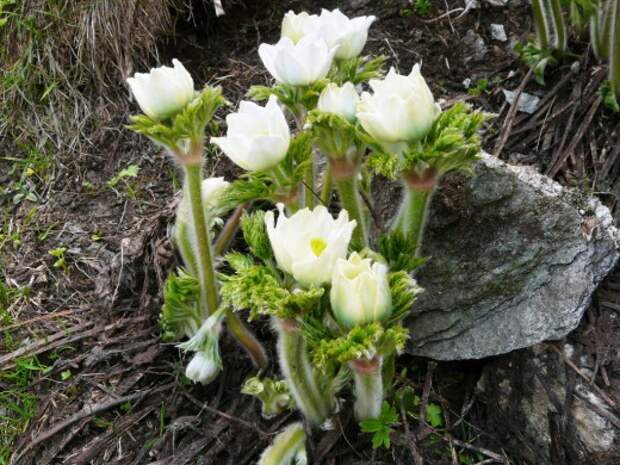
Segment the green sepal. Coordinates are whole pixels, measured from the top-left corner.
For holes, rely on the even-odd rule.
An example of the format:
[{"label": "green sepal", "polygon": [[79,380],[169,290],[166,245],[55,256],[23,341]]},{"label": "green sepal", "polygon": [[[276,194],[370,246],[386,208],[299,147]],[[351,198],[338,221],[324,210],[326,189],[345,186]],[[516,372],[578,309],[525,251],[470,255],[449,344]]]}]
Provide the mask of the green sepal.
[{"label": "green sepal", "polygon": [[264,418],[269,419],[288,410],[293,411],[296,407],[295,402],[289,391],[286,381],[282,379],[276,380],[266,377],[261,379],[257,376],[247,378],[241,389],[242,394],[252,395],[261,401],[262,405],[261,411]]},{"label": "green sepal", "polygon": [[377,241],[377,249],[379,253],[384,258],[392,272],[403,271],[410,273],[418,267],[425,263],[429,257],[416,257],[416,251],[417,245],[411,241],[401,232],[397,230],[379,237]]},{"label": "green sepal", "polygon": [[400,323],[410,312],[417,297],[423,290],[411,276],[405,271],[388,272],[388,281],[392,298],[392,313],[385,323],[389,325]]},{"label": "green sepal", "polygon": [[409,145],[400,155],[377,150],[368,158],[368,165],[372,170],[393,180],[404,172],[422,172],[432,169],[439,176],[454,170],[469,170],[472,163],[476,160],[481,149],[481,140],[479,132],[484,122],[490,119],[492,115],[478,110],[472,110],[471,106],[459,101],[449,109],[444,111],[437,117],[430,130],[421,140]]},{"label": "green sepal", "polygon": [[205,87],[195,98],[186,105],[184,109],[167,119],[160,121],[155,120],[143,114],[130,116],[131,124],[127,128],[146,136],[155,142],[176,152],[180,151],[184,141],[193,140],[198,140],[203,137],[204,131],[217,109],[225,103],[220,87]]},{"label": "green sepal", "polygon": [[189,274],[184,269],[180,269],[175,273],[171,273],[167,278],[165,283],[163,296],[164,300],[160,316],[159,323],[163,333],[163,339],[168,341],[181,339],[185,336],[191,337],[197,331],[201,324],[202,317],[199,307],[199,284],[197,278]]},{"label": "green sepal", "polygon": [[383,67],[387,58],[384,56],[378,56],[373,58],[367,57],[362,57],[358,56],[347,60],[335,60],[329,73],[328,78],[340,86],[346,82],[350,82],[356,85],[367,81],[371,79],[378,79],[382,78],[384,74]]},{"label": "green sepal", "polygon": [[292,139],[286,156],[279,165],[287,176],[287,187],[296,188],[303,179],[312,162],[313,136],[309,131],[302,131]]},{"label": "green sepal", "polygon": [[321,370],[327,369],[333,361],[343,364],[355,359],[371,359],[377,355],[385,356],[395,351],[399,352],[403,349],[408,337],[408,330],[400,325],[391,326],[386,330],[380,322],[374,322],[363,326],[356,326],[344,335],[336,338],[322,340],[319,345],[312,353],[313,364]]},{"label": "green sepal", "polygon": [[[322,112],[315,109],[308,114],[307,122],[311,125],[311,132],[317,145],[323,153],[329,157],[338,158],[348,157],[351,148],[358,144],[357,131],[355,125],[348,121],[340,115]],[[357,150],[355,150],[354,156],[357,156]]]},{"label": "green sepal", "polygon": [[288,108],[296,114],[299,112],[300,107],[309,110],[315,107],[322,91],[329,81],[325,79],[319,80],[307,86],[292,86],[287,84],[277,83],[272,87],[257,85],[251,86],[247,94],[252,99],[256,101],[263,101],[268,100],[271,95],[275,95],[279,102]]},{"label": "green sepal", "polygon": [[265,215],[265,210],[258,210],[251,213],[245,211],[241,217],[240,224],[244,239],[253,255],[265,261],[270,261],[273,257],[273,253],[270,241],[267,233],[264,219]]},{"label": "green sepal", "polygon": [[316,287],[305,290],[299,289],[290,291],[281,285],[278,277],[271,267],[250,263],[251,259],[239,253],[227,254],[226,259],[236,272],[231,275],[220,275],[221,285],[220,293],[224,303],[231,306],[235,310],[249,309],[250,313],[249,320],[254,319],[262,315],[274,316],[280,318],[294,318],[311,310],[321,299],[324,293],[324,288]]}]

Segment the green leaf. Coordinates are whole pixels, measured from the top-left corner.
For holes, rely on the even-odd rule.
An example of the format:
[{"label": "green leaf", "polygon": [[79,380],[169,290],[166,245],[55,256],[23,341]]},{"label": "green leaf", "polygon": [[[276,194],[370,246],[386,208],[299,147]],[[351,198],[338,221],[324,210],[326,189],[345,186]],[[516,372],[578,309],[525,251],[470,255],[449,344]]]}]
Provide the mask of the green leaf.
[{"label": "green leaf", "polygon": [[398,416],[395,408],[389,405],[387,401],[383,401],[382,410],[380,416],[376,418],[367,419],[359,423],[362,432],[373,434],[372,441],[373,450],[383,446],[387,449],[391,447],[390,433],[394,431],[392,427],[398,423]]},{"label": "green leaf", "polygon": [[252,254],[265,261],[273,259],[273,253],[270,241],[268,237],[264,220],[265,215],[265,211],[261,210],[250,213],[244,212],[240,221],[241,229],[245,240]]},{"label": "green leaf", "polygon": [[406,271],[388,272],[388,278],[392,299],[392,314],[386,322],[387,326],[402,321],[408,315],[412,308],[417,297],[423,290],[411,276]]},{"label": "green leaf", "polygon": [[128,178],[137,178],[140,168],[138,165],[133,164],[123,169],[108,181],[107,183],[110,188],[115,188],[118,184],[121,181]]},{"label": "green leaf", "polygon": [[377,242],[377,250],[385,259],[389,265],[389,269],[393,272],[400,271],[411,272],[423,264],[427,261],[427,257],[416,257],[416,244],[411,241],[400,231],[395,231],[388,234],[382,235]]},{"label": "green leaf", "polygon": [[442,413],[442,409],[440,405],[433,403],[429,403],[426,409],[426,420],[435,428],[443,426],[443,421],[444,421]]},{"label": "green leaf", "polygon": [[180,269],[175,273],[171,273],[166,280],[164,288],[164,302],[160,316],[159,324],[163,332],[163,339],[168,341],[173,340],[178,340],[185,336],[191,337],[200,326],[202,321],[201,314],[199,307],[199,284],[197,278]]}]

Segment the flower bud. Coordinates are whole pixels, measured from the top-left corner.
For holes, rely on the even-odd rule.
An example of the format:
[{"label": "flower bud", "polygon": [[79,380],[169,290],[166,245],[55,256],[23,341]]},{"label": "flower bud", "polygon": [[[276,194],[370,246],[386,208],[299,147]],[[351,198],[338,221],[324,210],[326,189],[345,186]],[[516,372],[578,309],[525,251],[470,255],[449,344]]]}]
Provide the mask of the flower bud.
[{"label": "flower bud", "polygon": [[278,204],[279,215],[277,225],[272,211],[266,213],[265,222],[271,245],[279,267],[291,275],[304,287],[317,286],[329,282],[337,260],[345,257],[356,221],[349,221],[349,216],[346,210],[342,209],[335,220],[324,206],[318,206],[312,210],[307,208],[300,210],[290,217],[285,216],[282,204]]},{"label": "flower bud", "polygon": [[228,128],[226,137],[212,137],[211,142],[219,147],[235,164],[248,171],[257,171],[272,168],[285,158],[290,144],[290,131],[284,115],[275,97],[271,96],[264,108],[250,101],[241,101],[238,112],[229,114],[226,118]]},{"label": "flower bud", "polygon": [[331,65],[336,49],[328,47],[327,43],[321,38],[315,35],[305,35],[296,43],[286,36],[281,38],[275,45],[263,44],[259,46],[259,55],[264,65],[269,72],[278,82],[294,86],[306,86],[326,77]]},{"label": "flower bud", "polygon": [[369,27],[376,20],[375,16],[362,16],[350,19],[338,9],[330,10],[323,9],[319,17],[309,18],[305,27],[305,34],[315,34],[324,39],[329,48],[336,48],[336,52],[335,57],[341,59],[350,59],[358,56],[364,48],[367,40]]},{"label": "flower bud", "polygon": [[318,101],[317,108],[320,112],[336,114],[351,122],[355,121],[356,107],[360,100],[354,86],[351,82],[346,82],[341,88],[333,83],[328,84],[321,93]]},{"label": "flower bud", "polygon": [[391,315],[392,305],[391,294],[387,277],[388,267],[378,262],[372,263],[371,259],[364,259],[354,251],[347,260],[343,259],[337,260],[333,274],[330,295],[330,300],[334,315],[339,322],[348,328],[382,320]]},{"label": "flower bud", "polygon": [[299,42],[305,34],[304,30],[307,24],[313,19],[318,17],[315,15],[310,15],[306,12],[302,12],[298,14],[295,13],[291,10],[286,13],[283,19],[281,29],[281,37],[287,37],[294,43]]},{"label": "flower bud", "polygon": [[187,366],[185,374],[188,378],[194,382],[198,382],[204,385],[208,384],[214,380],[218,375],[221,368],[219,364],[204,352],[196,352],[194,356]]},{"label": "flower bud", "polygon": [[126,79],[139,106],[146,115],[155,120],[165,119],[182,110],[195,96],[193,78],[178,59],[172,59],[173,68],[165,66],[151,69],[149,73],[136,73],[133,77]]},{"label": "flower bud", "polygon": [[408,142],[413,142],[423,137],[431,128],[440,111],[427,84],[421,74],[419,64],[416,64],[408,76],[397,74],[392,67],[384,80],[370,80],[370,85],[374,94],[363,92],[360,102],[357,106],[357,117],[364,129],[379,142],[389,144]]}]

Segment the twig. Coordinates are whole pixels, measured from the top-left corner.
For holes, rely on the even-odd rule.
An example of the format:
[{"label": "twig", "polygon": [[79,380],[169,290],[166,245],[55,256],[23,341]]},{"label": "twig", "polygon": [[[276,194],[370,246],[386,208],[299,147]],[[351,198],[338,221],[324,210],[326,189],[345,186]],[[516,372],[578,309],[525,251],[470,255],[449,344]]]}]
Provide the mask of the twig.
[{"label": "twig", "polygon": [[403,400],[401,397],[400,405],[400,409],[401,417],[405,431],[406,436],[408,439],[407,444],[414,459],[415,465],[423,465],[423,460],[419,452],[417,445],[417,440],[415,435],[411,434],[407,417],[406,411]]},{"label": "twig", "polygon": [[419,424],[416,435],[420,440],[428,435],[429,426],[426,420],[426,414],[430,392],[432,388],[432,381],[433,373],[437,365],[436,362],[430,361],[427,365],[427,369],[419,411]]},{"label": "twig", "polygon": [[170,383],[158,388],[142,392],[139,392],[105,402],[101,402],[91,406],[85,406],[80,411],[54,426],[48,430],[41,433],[32,441],[28,444],[18,453],[11,458],[11,465],[16,465],[25,454],[39,444],[46,441],[59,432],[84,418],[88,417],[117,406],[126,402],[130,402],[141,399],[147,395],[167,390],[174,386],[177,383]]},{"label": "twig", "polygon": [[520,97],[533,74],[534,68],[533,66],[525,76],[518,88],[514,96],[514,99],[507,115],[498,141],[494,150],[494,156],[498,158],[502,151],[508,139],[516,114]]}]

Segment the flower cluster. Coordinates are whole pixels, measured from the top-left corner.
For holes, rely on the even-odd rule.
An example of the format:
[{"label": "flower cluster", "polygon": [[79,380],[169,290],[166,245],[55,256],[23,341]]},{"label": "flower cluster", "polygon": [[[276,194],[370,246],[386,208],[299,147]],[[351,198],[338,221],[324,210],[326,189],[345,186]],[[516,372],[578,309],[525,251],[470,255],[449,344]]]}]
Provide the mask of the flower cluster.
[{"label": "flower cluster", "polygon": [[[261,44],[257,53],[275,82],[270,86],[254,86],[235,111],[226,116],[226,134],[205,136],[206,128],[217,109],[225,103],[219,87],[195,91],[191,76],[176,59],[173,68],[162,67],[127,80],[144,114],[133,117],[131,128],[167,148],[186,173],[172,236],[183,266],[167,280],[161,321],[166,337],[179,340],[189,338],[178,347],[194,353],[185,373],[190,380],[207,384],[223,369],[218,341],[224,324],[260,368],[266,369],[268,362],[261,344],[239,318],[240,312],[248,312],[250,321],[267,316],[276,335],[280,380],[252,377],[242,390],[262,400],[264,416],[271,417],[286,409],[297,408],[312,426],[327,425],[339,406],[337,394],[349,384],[354,395],[354,410],[359,421],[379,416],[396,354],[403,350],[409,334],[403,323],[420,291],[412,274],[422,261],[421,245],[429,202],[442,174],[468,168],[480,150],[479,130],[487,116],[461,103],[442,111],[416,64],[409,74],[400,74],[393,68],[383,76],[383,58],[362,56],[374,15],[349,18],[337,9],[316,14],[288,12],[283,18],[281,36],[276,44]],[[371,177],[378,173],[403,181],[401,208],[386,230],[378,230],[372,221]],[[260,464],[276,463],[305,457],[303,428],[292,424],[263,455]],[[245,172],[231,183],[221,178],[202,179],[203,147],[208,141]],[[240,224],[245,244],[242,251],[226,252]],[[266,202],[276,206],[265,211],[255,207]]]}]

